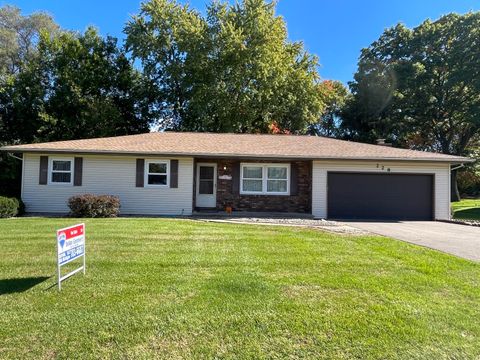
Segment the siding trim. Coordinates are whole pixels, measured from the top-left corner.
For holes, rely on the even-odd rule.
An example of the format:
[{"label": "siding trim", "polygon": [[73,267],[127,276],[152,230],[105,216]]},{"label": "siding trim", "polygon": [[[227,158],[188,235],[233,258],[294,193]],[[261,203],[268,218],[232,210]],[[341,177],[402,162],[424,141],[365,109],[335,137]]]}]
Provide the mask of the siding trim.
[{"label": "siding trim", "polygon": [[25,164],[27,156],[27,155],[25,152],[22,156],[22,166],[21,183],[21,192],[20,197],[22,200],[23,202],[24,196],[23,197],[24,192],[24,188],[25,170]]}]

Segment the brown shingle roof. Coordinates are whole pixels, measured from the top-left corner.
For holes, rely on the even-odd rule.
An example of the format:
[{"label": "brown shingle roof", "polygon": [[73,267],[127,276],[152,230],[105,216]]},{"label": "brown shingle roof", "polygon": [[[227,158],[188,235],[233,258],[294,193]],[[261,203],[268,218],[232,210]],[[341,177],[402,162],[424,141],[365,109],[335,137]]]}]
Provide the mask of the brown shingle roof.
[{"label": "brown shingle roof", "polygon": [[39,143],[2,147],[2,151],[26,152],[96,153],[137,154],[143,154],[191,156],[244,157],[257,158],[347,159],[438,161],[457,163],[472,161],[467,158],[436,153],[410,150],[339,140],[329,138],[312,136],[282,135],[196,133],[155,132],[136,135],[52,142],[46,143]]}]

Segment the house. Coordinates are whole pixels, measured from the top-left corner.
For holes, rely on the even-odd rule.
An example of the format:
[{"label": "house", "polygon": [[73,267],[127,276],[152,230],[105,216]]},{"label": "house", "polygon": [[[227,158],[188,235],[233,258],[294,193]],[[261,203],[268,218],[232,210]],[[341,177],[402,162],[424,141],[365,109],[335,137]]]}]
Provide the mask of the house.
[{"label": "house", "polygon": [[306,213],[321,218],[394,219],[428,220],[450,218],[450,174],[453,167],[471,160],[468,158],[311,136],[279,135],[156,132],[136,135],[8,146],[0,150],[23,154],[22,198],[28,212],[55,213],[68,213],[67,200],[73,195],[87,193],[116,195],[120,197],[122,214],[150,215],[191,215],[195,210],[210,209],[222,210],[229,205],[236,211],[256,211]]}]

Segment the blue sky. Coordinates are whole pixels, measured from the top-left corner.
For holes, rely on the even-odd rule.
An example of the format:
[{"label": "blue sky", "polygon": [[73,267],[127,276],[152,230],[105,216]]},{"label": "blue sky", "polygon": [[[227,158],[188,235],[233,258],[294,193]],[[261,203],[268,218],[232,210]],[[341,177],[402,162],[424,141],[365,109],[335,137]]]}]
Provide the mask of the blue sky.
[{"label": "blue sky", "polygon": [[[277,13],[283,16],[287,23],[290,40],[302,40],[309,51],[319,56],[321,65],[320,72],[323,79],[335,79],[346,83],[352,79],[361,48],[365,47],[378,38],[384,29],[400,22],[412,27],[417,25],[427,18],[434,19],[449,12],[464,13],[473,10],[480,10],[480,1],[472,0],[278,0]],[[27,14],[37,10],[44,10],[51,14],[60,25],[65,28],[82,31],[89,25],[97,26],[101,33],[123,38],[122,28],[131,15],[139,12],[140,1],[136,0],[14,0],[8,1],[0,0],[0,4],[12,4],[18,6]],[[189,0],[190,5],[200,10],[204,9],[208,0]]]}]

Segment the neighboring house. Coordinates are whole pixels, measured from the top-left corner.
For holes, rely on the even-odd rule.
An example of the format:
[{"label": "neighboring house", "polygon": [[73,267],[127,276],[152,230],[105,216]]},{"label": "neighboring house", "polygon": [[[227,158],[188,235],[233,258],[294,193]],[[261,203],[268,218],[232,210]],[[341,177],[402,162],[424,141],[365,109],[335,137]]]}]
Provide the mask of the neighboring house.
[{"label": "neighboring house", "polygon": [[155,132],[138,135],[43,143],[2,147],[3,151],[23,154],[22,198],[28,212],[57,213],[68,213],[67,200],[73,195],[87,193],[116,195],[120,197],[122,214],[153,215],[189,215],[196,210],[209,209],[223,210],[228,205],[235,211],[257,211],[307,213],[319,218],[398,219],[426,220],[450,218],[450,174],[452,166],[471,161],[467,158],[310,136]]}]

